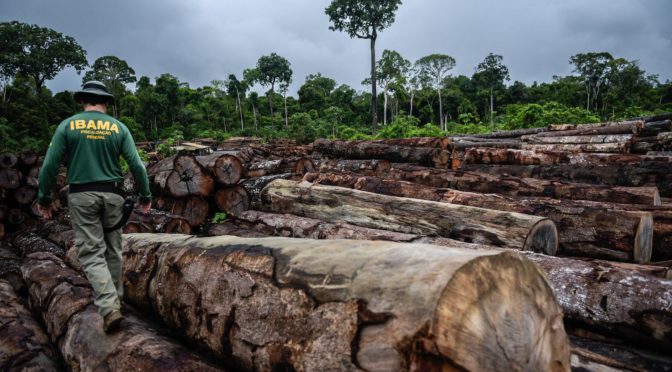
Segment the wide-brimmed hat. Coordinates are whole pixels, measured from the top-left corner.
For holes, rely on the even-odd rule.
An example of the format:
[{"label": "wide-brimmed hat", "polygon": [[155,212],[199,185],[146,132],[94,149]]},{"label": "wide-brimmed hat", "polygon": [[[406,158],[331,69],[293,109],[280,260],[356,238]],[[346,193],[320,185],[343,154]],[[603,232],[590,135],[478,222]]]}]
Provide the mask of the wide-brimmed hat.
[{"label": "wide-brimmed hat", "polygon": [[108,98],[111,102],[115,97],[107,91],[107,88],[102,82],[98,81],[88,81],[83,84],[82,89],[74,93],[74,99],[77,103],[83,95],[94,95]]}]

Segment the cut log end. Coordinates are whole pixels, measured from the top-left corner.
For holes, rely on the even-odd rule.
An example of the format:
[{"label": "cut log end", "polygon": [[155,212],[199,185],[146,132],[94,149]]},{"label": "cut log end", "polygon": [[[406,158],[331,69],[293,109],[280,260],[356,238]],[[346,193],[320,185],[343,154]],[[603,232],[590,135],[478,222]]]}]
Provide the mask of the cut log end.
[{"label": "cut log end", "polygon": [[235,216],[249,209],[250,199],[247,190],[240,186],[236,186],[218,190],[215,194],[215,203],[219,209],[231,215]]},{"label": "cut log end", "polygon": [[651,214],[648,214],[641,217],[640,222],[637,228],[633,253],[633,258],[636,263],[649,263],[651,259],[653,248],[653,218]]},{"label": "cut log end", "polygon": [[298,175],[304,175],[307,173],[316,171],[315,170],[315,165],[310,159],[306,158],[302,158],[297,161],[295,166],[294,169],[294,173]]},{"label": "cut log end", "polygon": [[533,263],[513,253],[506,253],[497,255],[480,257],[468,263],[457,271],[444,290],[438,305],[433,326],[438,352],[466,370],[503,370],[568,371],[570,364],[570,351],[562,320],[563,315],[550,286]]},{"label": "cut log end", "polygon": [[557,252],[559,239],[556,225],[551,220],[545,219],[544,220],[538,221],[531,229],[525,241],[523,250],[527,251],[531,251],[548,255],[555,256]]},{"label": "cut log end", "polygon": [[216,160],[214,170],[215,175],[218,181],[225,186],[237,184],[240,180],[244,169],[241,161],[236,156],[230,155],[223,155]]}]

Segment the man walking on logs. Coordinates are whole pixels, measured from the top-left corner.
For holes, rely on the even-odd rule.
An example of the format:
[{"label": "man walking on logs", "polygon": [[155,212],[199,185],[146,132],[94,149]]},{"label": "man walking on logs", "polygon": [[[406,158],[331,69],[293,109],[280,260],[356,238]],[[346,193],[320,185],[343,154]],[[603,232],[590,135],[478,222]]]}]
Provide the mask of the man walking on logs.
[{"label": "man walking on logs", "polygon": [[43,218],[51,220],[53,211],[51,196],[63,156],[67,154],[68,170],[67,181],[69,185],[68,202],[78,258],[95,293],[94,303],[103,319],[104,332],[110,332],[118,328],[123,318],[121,311],[121,300],[123,293],[121,278],[122,271],[121,232],[125,201],[120,187],[123,180],[119,159],[123,155],[139,187],[140,192],[139,203],[143,213],[148,213],[151,205],[151,196],[146,170],[138,154],[131,134],[125,125],[107,114],[107,107],[114,98],[102,82],[90,81],[84,84],[81,90],[74,93],[74,100],[84,105],[84,111],[61,122],[54,134],[39,175],[38,209]]}]

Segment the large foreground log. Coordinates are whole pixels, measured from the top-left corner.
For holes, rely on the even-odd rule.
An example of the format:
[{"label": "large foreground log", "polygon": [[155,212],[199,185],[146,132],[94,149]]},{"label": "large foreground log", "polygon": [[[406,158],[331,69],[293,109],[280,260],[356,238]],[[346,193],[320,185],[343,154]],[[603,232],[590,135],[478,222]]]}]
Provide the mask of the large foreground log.
[{"label": "large foreground log", "polygon": [[52,341],[56,342],[70,369],[77,371],[125,371],[134,370],[157,371],[216,371],[221,369],[213,366],[194,353],[161,335],[149,325],[131,314],[127,314],[121,328],[113,334],[104,334],[102,327],[102,319],[92,302],[93,293],[84,277],[66,265],[57,257],[49,253],[39,252],[30,255],[24,260],[21,269],[28,285],[32,304],[45,322]]},{"label": "large foreground log", "polygon": [[435,187],[453,188],[458,190],[485,193],[495,193],[510,196],[525,196],[548,197],[559,199],[586,200],[605,202],[615,202],[630,204],[660,205],[661,203],[657,187],[628,187],[595,185],[580,183],[575,183],[510,176],[497,176],[481,173],[421,167],[408,164],[393,164],[391,168],[381,172],[384,177],[399,180],[403,180]]},{"label": "large foreground log", "polygon": [[0,279],[0,370],[5,371],[59,371],[64,370],[57,352],[51,343],[48,337],[15,291],[11,284],[3,279]]},{"label": "large foreground log", "polygon": [[458,240],[514,249],[529,250],[554,255],[557,249],[557,232],[553,222],[545,218],[510,212],[505,212],[415,199],[394,197],[338,187],[315,185],[305,182],[298,183],[286,180],[276,180],[267,185],[261,193],[263,210],[279,213],[288,213],[330,221],[346,221],[353,224],[365,227],[416,234],[437,235]]},{"label": "large foreground log", "polygon": [[649,262],[652,252],[654,235],[652,212],[622,210],[622,206],[608,203],[563,200],[544,198],[516,198],[493,194],[474,193],[445,188],[436,188],[404,181],[387,180],[374,177],[349,174],[307,173],[303,179],[313,183],[351,188],[374,193],[442,202],[547,217],[557,225],[559,240],[559,254],[644,263]]},{"label": "large foreground log", "polygon": [[560,312],[546,279],[534,265],[512,252],[458,250],[434,246],[358,241],[324,241],[278,238],[247,239],[232,237],[196,238],[184,236],[131,235],[125,237],[125,291],[128,300],[146,308],[153,308],[162,320],[188,338],[234,360],[242,369],[343,370],[363,369],[370,371],[410,370],[493,370],[502,369],[560,371],[569,369],[569,350]]},{"label": "large foreground log", "polygon": [[381,159],[396,162],[404,162],[435,166],[445,166],[449,164],[451,159],[451,153],[445,150],[433,147],[422,147],[391,145],[366,141],[334,141],[319,139],[314,142],[314,150],[323,153],[333,157],[356,159]]}]

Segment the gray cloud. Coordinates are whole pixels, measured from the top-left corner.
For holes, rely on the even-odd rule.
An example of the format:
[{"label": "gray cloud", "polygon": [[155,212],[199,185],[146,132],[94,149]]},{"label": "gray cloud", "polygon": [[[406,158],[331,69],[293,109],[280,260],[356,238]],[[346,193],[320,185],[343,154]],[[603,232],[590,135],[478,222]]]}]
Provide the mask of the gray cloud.
[{"label": "gray cloud", "polygon": [[[330,0],[250,0],[245,2],[232,0],[94,1],[61,0],[57,2],[40,0],[10,0],[0,3],[0,21],[17,20],[52,28],[76,38],[87,51],[90,63],[100,56],[115,55],[128,61],[138,75],[156,76],[168,72],[195,87],[207,84],[214,79],[223,79],[230,73],[241,75],[243,70],[253,66],[261,55],[275,52],[290,60],[294,72],[294,90],[298,88],[308,74],[319,72],[358,89],[367,89],[359,84],[368,74],[368,40],[351,39],[344,33],[330,31],[328,17],[323,13]],[[475,0],[468,2],[453,0],[406,0],[400,7],[395,24],[380,35],[377,49],[378,55],[385,49],[395,49],[411,61],[432,53],[446,53],[456,58],[457,64],[453,73],[471,75],[475,66],[490,52],[503,55],[512,79],[527,82],[550,81],[552,76],[571,73],[568,57],[579,52],[607,51],[618,57],[639,61],[646,72],[659,74],[662,80],[672,78],[672,34],[666,18],[672,13],[672,2],[665,0],[513,0]],[[82,78],[71,71],[65,71],[47,85],[54,91],[76,88]]]}]

